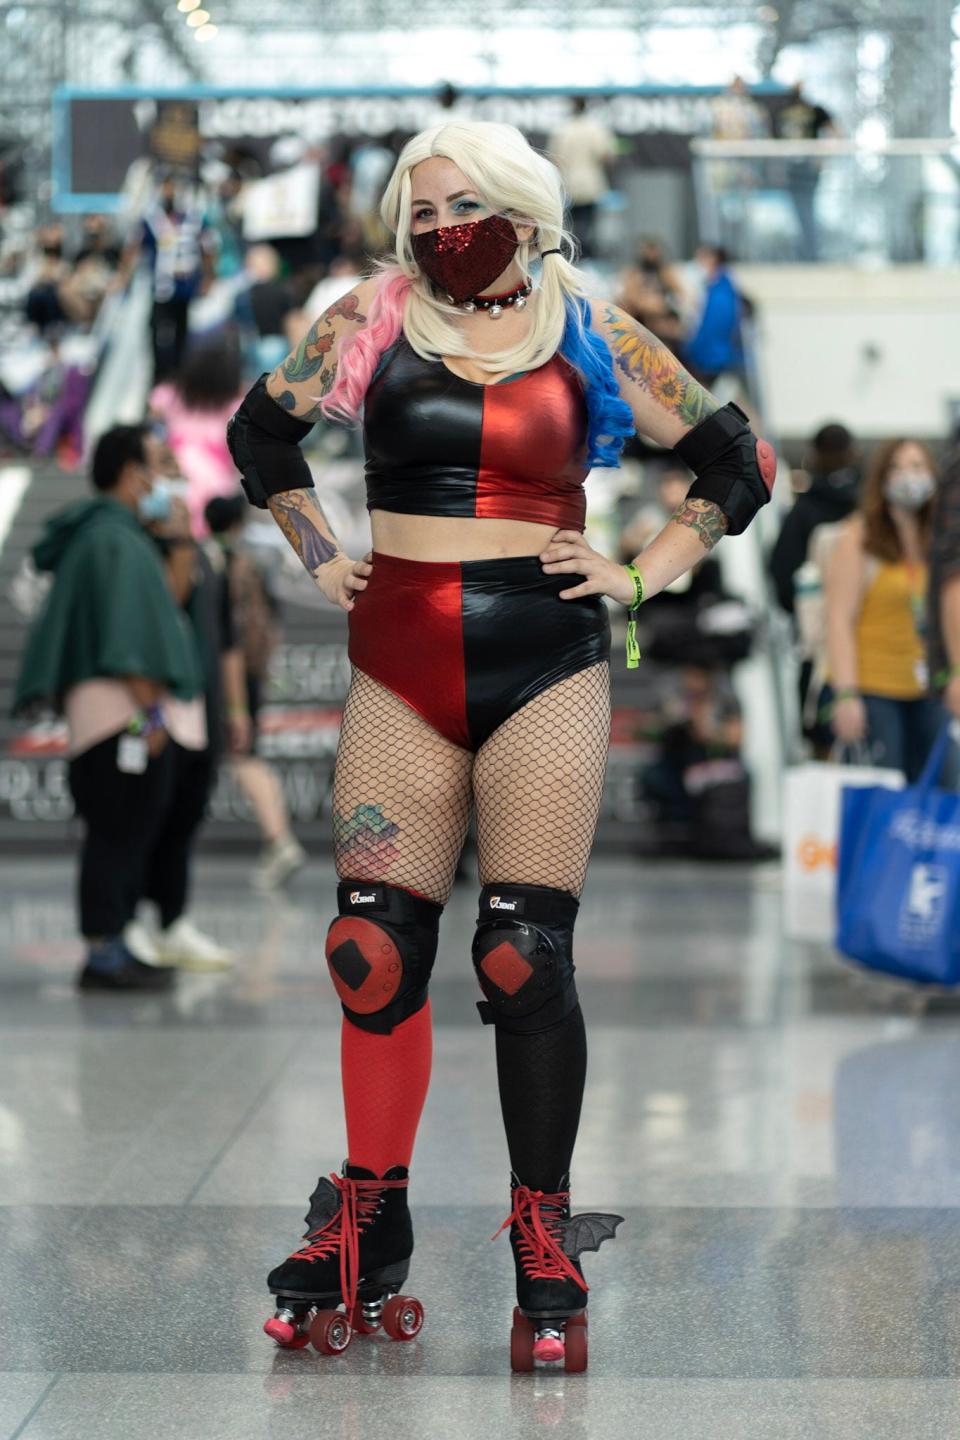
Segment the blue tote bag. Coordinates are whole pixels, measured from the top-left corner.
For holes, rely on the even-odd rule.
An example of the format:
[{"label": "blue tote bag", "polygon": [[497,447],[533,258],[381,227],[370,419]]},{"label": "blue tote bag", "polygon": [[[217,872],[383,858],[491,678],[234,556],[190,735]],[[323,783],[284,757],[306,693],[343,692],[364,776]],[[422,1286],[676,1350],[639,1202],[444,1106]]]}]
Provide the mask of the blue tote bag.
[{"label": "blue tote bag", "polygon": [[875,787],[843,790],[838,868],[836,946],[845,955],[871,969],[923,983],[954,985],[960,983],[960,795],[936,788],[950,738],[949,721],[942,728],[917,785],[897,792]]}]

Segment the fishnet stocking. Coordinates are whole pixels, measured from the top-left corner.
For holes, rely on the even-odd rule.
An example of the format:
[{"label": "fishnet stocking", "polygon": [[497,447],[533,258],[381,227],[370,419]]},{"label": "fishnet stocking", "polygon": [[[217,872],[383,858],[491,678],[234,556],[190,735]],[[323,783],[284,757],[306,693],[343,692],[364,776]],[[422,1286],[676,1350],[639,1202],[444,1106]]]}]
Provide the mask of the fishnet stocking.
[{"label": "fishnet stocking", "polygon": [[481,884],[508,882],[547,886],[581,894],[602,794],[609,733],[609,666],[602,663],[562,680],[534,698],[501,725],[474,756],[443,738],[402,700],[358,670],[354,670],[341,728],[334,792],[334,839],[337,870],[342,877],[383,881],[408,888],[442,904],[448,899],[468,820],[472,785],[476,808]]},{"label": "fishnet stocking", "polygon": [[[609,732],[609,667],[605,663],[574,675],[541,693],[500,726],[474,757],[441,736],[401,700],[360,671],[354,670],[341,728],[334,793],[334,834],[337,871],[341,877],[391,882],[444,904],[449,895],[469,816],[472,778],[477,814],[481,882],[544,885],[579,895],[584,880],[602,793]],[[513,1169],[524,1184],[551,1191],[558,1188],[569,1166],[578,1125],[587,1059],[583,1022],[579,1006],[558,1025],[533,1035],[497,1032],[497,1062],[501,1106]],[[425,1008],[386,1036],[367,1035],[344,1021],[343,1078],[351,1160],[379,1173],[390,1163],[408,1163],[430,1070],[430,1020]]]},{"label": "fishnet stocking", "polygon": [[476,806],[480,878],[482,884],[513,883],[547,886],[579,895],[583,886],[602,795],[610,726],[609,667],[605,662],[571,676],[540,693],[502,724],[477,752],[472,775]]},{"label": "fishnet stocking", "polygon": [[383,882],[409,889],[441,904],[448,899],[467,826],[470,804],[471,754],[442,737],[402,700],[355,668],[344,712],[336,765],[333,824],[336,868],[340,877]]}]

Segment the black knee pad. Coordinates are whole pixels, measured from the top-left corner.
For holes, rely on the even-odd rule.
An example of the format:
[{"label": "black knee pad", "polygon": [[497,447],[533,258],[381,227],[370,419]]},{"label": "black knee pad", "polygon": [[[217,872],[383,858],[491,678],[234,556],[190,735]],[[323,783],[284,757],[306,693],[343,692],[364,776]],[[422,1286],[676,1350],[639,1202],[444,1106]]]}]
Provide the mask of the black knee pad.
[{"label": "black knee pad", "polygon": [[342,881],[338,886],[339,917],[332,922],[327,935],[326,955],[332,979],[346,1016],[360,1028],[374,1033],[389,1034],[394,1027],[423,1007],[436,954],[441,906],[390,885],[360,881]]},{"label": "black knee pad", "polygon": [[479,917],[473,945],[473,961],[485,1000],[477,1003],[483,1022],[514,1033],[532,1033],[550,1028],[568,1015],[578,1003],[571,943],[579,902],[569,892],[538,886],[504,884],[485,886],[481,892]]}]

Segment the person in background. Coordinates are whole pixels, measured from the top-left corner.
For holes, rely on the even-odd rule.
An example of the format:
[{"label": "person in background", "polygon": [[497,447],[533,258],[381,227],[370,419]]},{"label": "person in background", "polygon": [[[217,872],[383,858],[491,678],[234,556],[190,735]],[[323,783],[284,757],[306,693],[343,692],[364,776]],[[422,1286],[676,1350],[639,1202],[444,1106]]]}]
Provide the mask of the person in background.
[{"label": "person in background", "polygon": [[879,446],[871,460],[859,510],[847,522],[832,549],[826,575],[826,619],[833,730],[840,743],[868,748],[872,763],[904,771],[909,783],[918,778],[940,722],[940,707],[929,697],[924,643],[927,585],[927,563],[935,487],[935,462],[926,445],[911,439],[894,439]]},{"label": "person in background", "polygon": [[195,644],[166,582],[162,561],[143,524],[154,514],[154,481],[148,455],[150,438],[143,426],[119,426],[103,434],[94,450],[91,475],[96,497],[75,502],[50,518],[33,554],[38,570],[54,574],[52,589],[26,643],[14,703],[15,711],[47,702],[65,714],[70,739],[69,783],[77,811],[84,823],[79,882],[79,919],[88,952],[77,983],[84,989],[137,990],[166,988],[174,973],[159,967],[154,951],[138,955],[127,942],[136,906],[144,893],[148,861],[168,810],[173,781],[174,737],[186,742],[202,684]]},{"label": "person in background", "polygon": [[[644,769],[639,780],[645,796],[654,805],[661,845],[706,859],[769,860],[779,852],[752,834],[750,810],[751,779],[742,759],[743,717],[731,679],[734,665],[750,653],[753,623],[747,607],[725,591],[719,561],[712,553],[646,603],[640,613],[641,649],[647,661],[670,667],[671,689],[664,708],[662,741],[658,758]],[[658,504],[642,508],[630,521],[621,536],[621,558],[643,549],[686,498],[693,479],[687,468],[669,463],[658,477]],[[711,618],[722,615],[722,624],[711,623]]]},{"label": "person in background", "polygon": [[60,328],[70,317],[65,301],[64,289],[70,274],[70,268],[64,257],[63,227],[57,223],[40,227],[35,237],[36,254],[29,266],[31,273],[24,305],[25,318],[43,335],[52,327]]},{"label": "person in background", "polygon": [[844,521],[856,509],[860,476],[860,456],[853,437],[846,425],[831,421],[819,429],[812,438],[805,467],[808,483],[797,496],[791,509],[787,513],[770,558],[770,571],[778,604],[790,615],[794,609],[794,577],[807,558],[811,536],[818,526]]},{"label": "person in background", "polygon": [[928,661],[933,689],[953,717],[960,720],[960,429],[942,467],[933,509],[929,558]]},{"label": "person in background", "polygon": [[[750,157],[735,156],[710,159],[709,176],[716,198],[721,228],[720,237],[724,243],[742,255],[746,253],[749,230],[746,207],[750,192],[761,182],[763,161]],[[769,118],[765,109],[754,100],[744,79],[737,74],[728,87],[712,101],[712,138],[723,141],[742,142],[767,138],[770,132]]]},{"label": "person in background", "polygon": [[291,314],[296,311],[296,301],[289,281],[283,276],[280,256],[273,246],[263,243],[249,246],[243,264],[250,285],[239,293],[237,301],[238,317],[254,335],[249,356],[257,372],[273,368],[289,349],[288,325]]},{"label": "person in background", "polygon": [[155,932],[136,919],[127,932],[128,943],[158,963],[193,970],[223,970],[234,963],[231,952],[199,928],[187,913],[196,836],[203,822],[225,749],[241,754],[249,744],[249,723],[244,685],[242,656],[235,642],[226,581],[192,537],[186,504],[176,493],[176,463],[167,447],[151,436],[147,454],[154,478],[149,530],[165,561],[168,585],[191,630],[202,676],[202,698],[192,702],[173,742],[170,793],[166,812],[146,860],[143,898],[156,906],[158,926]]},{"label": "person in background", "polygon": [[[821,162],[814,155],[786,158],[786,183],[796,215],[799,229],[798,258],[805,263],[818,260],[818,235],[815,211],[815,195],[821,172]],[[792,88],[786,104],[777,112],[774,122],[774,137],[788,141],[809,141],[822,139],[839,133],[832,116],[825,108],[806,99],[799,81]]]},{"label": "person in background", "polygon": [[78,464],[83,451],[83,432],[85,408],[90,392],[91,377],[88,370],[78,365],[65,363],[61,352],[61,336],[51,327],[45,336],[50,349],[43,367],[28,389],[17,398],[6,392],[0,395],[0,430],[17,449],[43,458],[56,455],[59,466],[66,469]]},{"label": "person in background", "polygon": [[587,99],[583,96],[574,96],[571,101],[571,117],[550,136],[546,150],[561,172],[570,207],[570,227],[579,240],[582,257],[589,258],[595,254],[595,232],[597,207],[601,198],[610,187],[609,170],[617,152],[616,138],[606,125],[589,112]]},{"label": "person in background", "polygon": [[142,254],[150,267],[153,287],[151,326],[155,385],[179,371],[187,346],[189,306],[192,300],[207,289],[214,279],[216,236],[202,212],[179,194],[175,177],[167,176],[161,180],[157,197],[125,251],[122,266],[123,277],[128,276]]},{"label": "person in background", "polygon": [[620,277],[620,292],[616,303],[666,343],[675,345],[681,341],[683,330],[682,314],[687,302],[684,287],[677,271],[666,258],[662,242],[658,238],[649,236],[642,239],[638,247],[635,261],[623,271]]},{"label": "person in background", "polygon": [[745,311],[744,302],[728,269],[729,257],[723,246],[702,245],[696,251],[695,260],[701,271],[704,282],[702,309],[693,333],[682,348],[682,356],[691,371],[705,387],[710,388],[721,374],[743,375],[744,363],[741,324]]},{"label": "person in background", "polygon": [[774,593],[781,608],[792,617],[798,660],[798,700],[803,732],[818,758],[827,758],[835,742],[827,709],[822,709],[827,671],[824,576],[829,549],[845,521],[856,507],[860,476],[860,454],[848,428],[834,421],[821,427],[811,439],[803,467],[793,473],[795,501],[786,516],[768,562]]},{"label": "person in background", "polygon": [[225,423],[236,407],[242,391],[239,348],[232,334],[211,340],[190,350],[175,382],[154,387],[149,400],[150,415],[163,424],[168,445],[187,484],[187,503],[193,537],[204,539],[208,533],[203,510],[213,496],[237,494],[237,476],[225,442]]},{"label": "person in background", "polygon": [[249,506],[244,496],[226,497],[216,497],[207,504],[206,517],[211,536],[207,551],[216,546],[212,564],[225,572],[236,642],[243,659],[245,695],[251,726],[249,742],[245,749],[232,755],[230,764],[235,779],[250,804],[264,841],[264,852],[251,880],[255,888],[266,891],[278,889],[306,863],[306,854],[292,833],[283,789],[276,771],[256,753],[256,725],[263,691],[277,639],[276,616],[267,588],[250,552],[243,546],[243,533]]},{"label": "person in background", "polygon": [[768,136],[770,127],[766,112],[751,95],[748,85],[742,76],[735,75],[726,90],[717,95],[712,104],[712,138],[729,141],[760,139]]},{"label": "person in background", "polygon": [[305,301],[300,319],[302,330],[297,330],[295,343],[299,343],[302,336],[321,314],[357,285],[365,267],[365,258],[361,251],[352,246],[345,249],[331,261],[326,275],[314,285]]},{"label": "person in background", "polygon": [[84,216],[82,240],[79,248],[72,257],[72,274],[64,288],[64,304],[72,321],[83,324],[91,323],[96,317],[107,293],[117,287],[120,261],[120,248],[113,239],[108,218],[100,213]]},{"label": "person in background", "polygon": [[117,271],[121,260],[121,249],[113,234],[110,218],[106,214],[90,213],[83,218],[81,243],[73,258],[75,265],[81,265],[92,260],[97,261],[111,277]]}]

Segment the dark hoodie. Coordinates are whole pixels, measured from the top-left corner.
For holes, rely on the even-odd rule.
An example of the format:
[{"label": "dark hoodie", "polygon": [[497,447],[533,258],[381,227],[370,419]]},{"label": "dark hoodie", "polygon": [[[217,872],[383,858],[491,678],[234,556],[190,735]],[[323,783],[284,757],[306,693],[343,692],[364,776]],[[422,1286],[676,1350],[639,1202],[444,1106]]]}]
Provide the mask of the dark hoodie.
[{"label": "dark hoodie", "polygon": [[54,582],[44,608],[28,635],[13,705],[14,712],[42,702],[60,709],[67,690],[87,679],[138,676],[153,680],[175,695],[188,698],[201,692],[202,684],[195,646],[188,624],[169,591],[159,553],[135,515],[127,507],[107,496],[79,501],[50,517],[32,553],[37,568],[54,574]]},{"label": "dark hoodie", "polygon": [[819,525],[838,522],[850,515],[857,506],[859,483],[859,471],[854,465],[814,474],[809,490],[799,495],[786,517],[770,558],[770,569],[779,605],[792,615],[794,608],[794,575],[805,562],[811,535]]}]

